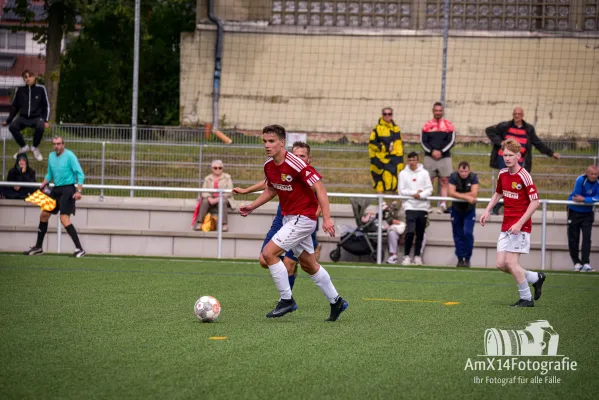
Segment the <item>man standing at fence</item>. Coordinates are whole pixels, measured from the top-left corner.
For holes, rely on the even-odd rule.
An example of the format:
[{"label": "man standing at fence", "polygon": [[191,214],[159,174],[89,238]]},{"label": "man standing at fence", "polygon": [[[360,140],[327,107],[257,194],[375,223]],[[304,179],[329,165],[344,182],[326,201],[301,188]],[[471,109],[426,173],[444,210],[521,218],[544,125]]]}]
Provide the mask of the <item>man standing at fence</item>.
[{"label": "man standing at fence", "polygon": [[[418,155],[415,151],[408,154],[408,168],[406,168],[399,174],[399,194],[405,196],[411,196],[411,198],[403,202],[405,211],[406,225],[406,232],[404,250],[404,257],[401,265],[422,265],[422,253],[430,203],[426,198],[432,194],[433,189],[430,175],[423,165],[418,163]],[[410,257],[410,252],[415,238],[413,263]]]},{"label": "man standing at fence", "polygon": [[[41,142],[45,128],[49,128],[50,107],[46,89],[43,85],[36,84],[36,77],[31,71],[26,70],[21,74],[26,85],[17,88],[12,105],[11,104],[10,113],[6,121],[1,124],[4,126],[9,125],[9,130],[21,149],[14,156],[15,160],[18,154],[25,153],[31,150],[38,161],[42,161],[43,157],[38,148]],[[30,127],[34,129],[34,133],[33,146],[30,148],[25,142],[21,132],[25,127]],[[19,113],[18,117],[14,119],[17,113]]]},{"label": "man standing at fence", "polygon": [[73,256],[79,258],[86,255],[79,240],[77,232],[70,220],[70,215],[75,213],[75,201],[82,199],[82,187],[85,177],[76,155],[72,151],[65,149],[63,137],[55,136],[52,140],[54,152],[50,153],[48,160],[48,167],[46,176],[39,189],[42,190],[52,181],[54,181],[54,186],[50,192],[49,196],[56,200],[56,206],[54,210],[50,212],[46,211],[41,212],[36,245],[23,253],[26,255],[39,255],[43,254],[43,241],[48,228],[48,224],[51,214],[57,215],[60,211],[60,219],[61,223],[73,241],[75,248]]},{"label": "man standing at fence", "polygon": [[[490,167],[499,170],[507,167],[503,159],[503,153],[502,146],[506,140],[511,138],[516,140],[521,146],[518,160],[518,164],[523,167],[530,173],[532,172],[532,146],[534,145],[540,152],[556,159],[560,159],[560,154],[554,151],[544,144],[536,134],[534,126],[524,121],[524,112],[522,107],[516,107],[513,111],[513,119],[490,127],[486,128],[486,134],[492,143],[493,147],[490,160]],[[498,215],[501,207],[499,202],[493,209],[491,215]]]},{"label": "man standing at fence", "polygon": [[370,169],[374,184],[373,186],[377,193],[390,192],[397,192],[397,177],[399,172],[404,168],[403,153],[403,144],[400,129],[393,120],[393,110],[389,107],[382,109],[382,116],[376,126],[371,133],[368,147],[370,160]]},{"label": "man standing at fence", "polygon": [[[592,206],[584,205],[568,205],[568,245],[571,258],[574,264],[574,271],[589,272],[594,270],[590,264],[591,240],[592,229],[594,221],[594,212]],[[578,177],[573,190],[568,199],[583,204],[593,204],[599,202],[599,166],[592,165],[587,168],[586,174]],[[579,258],[580,233],[582,230],[582,242],[581,257]]]},{"label": "man standing at fence", "polygon": [[[420,138],[422,147],[425,153],[424,160],[424,167],[429,173],[432,179],[438,177],[440,188],[439,196],[446,197],[448,194],[449,177],[453,170],[450,150],[453,146],[455,142],[455,130],[453,124],[444,118],[444,107],[442,103],[436,102],[433,107],[433,118],[425,124],[422,130]],[[448,212],[445,201],[440,201],[438,211],[440,213]]]},{"label": "man standing at fence", "polygon": [[451,208],[451,216],[453,236],[455,245],[455,253],[458,260],[457,267],[470,267],[470,260],[472,255],[474,242],[473,232],[476,221],[476,204],[479,187],[479,183],[477,175],[470,170],[470,164],[466,161],[461,161],[458,166],[458,170],[450,175],[449,182],[449,196],[458,199],[465,200],[465,202],[453,202]]}]

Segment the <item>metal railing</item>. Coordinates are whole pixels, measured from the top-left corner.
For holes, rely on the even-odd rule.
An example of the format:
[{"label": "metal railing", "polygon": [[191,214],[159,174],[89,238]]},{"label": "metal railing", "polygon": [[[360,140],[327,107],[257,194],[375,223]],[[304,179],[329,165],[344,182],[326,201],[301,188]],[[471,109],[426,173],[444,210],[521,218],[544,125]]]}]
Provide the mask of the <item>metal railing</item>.
[{"label": "metal railing", "polygon": [[[189,188],[201,186],[212,160],[219,159],[223,161],[227,172],[231,174],[235,184],[251,184],[263,178],[264,151],[258,137],[237,132],[227,132],[235,140],[234,144],[226,145],[205,136],[202,129],[170,127],[139,127],[136,146],[135,177],[131,176],[132,156],[131,127],[124,126],[55,125],[46,134],[47,141],[54,133],[65,137],[67,147],[76,153],[84,169],[87,183],[103,185],[131,185],[132,180],[135,185],[159,186],[167,182]],[[339,192],[371,192],[372,188],[366,144],[311,143],[315,166],[323,176],[329,188]],[[576,142],[546,142],[551,147],[562,153],[562,160],[558,162],[538,153],[534,154],[535,165],[533,171],[535,182],[543,194],[559,195],[564,199],[571,191],[575,178],[583,172],[590,163],[596,164],[599,159],[599,143],[586,143],[587,149],[577,154],[566,154],[570,151],[576,151]],[[464,159],[469,161],[481,181],[481,192],[492,193],[497,172],[488,165],[491,146],[480,142],[457,145],[452,152],[454,164]],[[14,163],[13,154],[17,147],[10,135],[5,133],[2,137],[2,179]],[[38,176],[45,174],[46,163],[33,162]],[[404,145],[406,151],[413,150],[420,152],[420,144],[406,141]],[[550,162],[551,173],[539,172],[544,164],[546,171]],[[50,148],[44,144],[40,147],[45,156]],[[101,198],[106,194],[101,190]]]},{"label": "metal railing", "polygon": [[[223,193],[231,193],[230,189],[206,189],[171,187],[136,186],[114,185],[90,185],[86,184],[85,189],[109,189],[129,191],[186,192],[197,193],[198,195],[203,192],[213,193],[217,192],[222,195],[218,195],[218,215],[222,215],[223,207]],[[396,199],[401,200],[414,199],[409,196],[373,194],[345,193],[328,193],[328,197],[337,198],[364,198],[377,200],[377,213],[378,217],[377,238],[377,264],[382,264],[383,246],[383,199]],[[585,205],[591,207],[595,204],[583,204],[571,201],[555,200],[540,200],[541,206],[542,227],[541,230],[541,269],[544,270],[546,262],[546,242],[547,208],[547,204],[572,205]],[[222,258],[222,218],[218,218],[217,225],[217,258]],[[460,202],[465,202],[463,200],[446,197],[432,196],[423,201],[431,201],[440,200]],[[58,217],[57,222],[57,252],[60,253],[61,243],[61,229],[60,220]],[[39,184],[19,182],[19,186],[28,187],[39,187]],[[16,182],[0,182],[0,186],[14,186]],[[477,201],[483,203],[489,203],[492,198],[478,198]]]}]

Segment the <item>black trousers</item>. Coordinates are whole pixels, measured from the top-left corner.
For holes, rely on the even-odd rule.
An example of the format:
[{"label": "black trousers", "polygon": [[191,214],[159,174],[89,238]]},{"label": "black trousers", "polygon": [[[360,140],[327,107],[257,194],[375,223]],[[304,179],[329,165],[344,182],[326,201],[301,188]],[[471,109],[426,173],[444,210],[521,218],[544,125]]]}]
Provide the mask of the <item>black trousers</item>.
[{"label": "black trousers", "polygon": [[406,210],[406,233],[404,247],[404,254],[409,257],[415,235],[414,257],[422,255],[421,254],[428,213],[427,211],[413,210]]},{"label": "black trousers", "polygon": [[38,147],[41,142],[43,135],[45,127],[45,123],[44,119],[40,117],[36,118],[28,118],[20,116],[9,125],[9,130],[20,147],[25,147],[25,142],[23,136],[21,132],[24,128],[29,127],[34,128],[34,132],[33,147]]},{"label": "black trousers", "polygon": [[[594,212],[579,212],[569,209],[568,210],[568,227],[567,231],[568,239],[568,245],[571,258],[574,264],[590,264],[591,239],[592,227],[594,220]],[[579,253],[580,233],[582,230],[582,243],[581,256],[579,259]]]}]

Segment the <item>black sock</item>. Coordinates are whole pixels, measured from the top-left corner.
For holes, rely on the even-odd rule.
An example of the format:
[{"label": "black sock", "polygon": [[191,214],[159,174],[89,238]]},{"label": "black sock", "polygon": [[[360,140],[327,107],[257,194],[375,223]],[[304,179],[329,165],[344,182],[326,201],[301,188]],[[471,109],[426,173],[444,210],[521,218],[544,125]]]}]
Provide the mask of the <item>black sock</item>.
[{"label": "black sock", "polygon": [[40,222],[38,228],[38,234],[36,246],[38,248],[42,248],[43,244],[43,241],[47,231],[48,227],[48,222]]},{"label": "black sock", "polygon": [[68,233],[72,239],[74,244],[75,244],[76,249],[80,250],[83,248],[82,247],[79,240],[78,235],[73,225],[72,224],[66,227],[67,234]]}]

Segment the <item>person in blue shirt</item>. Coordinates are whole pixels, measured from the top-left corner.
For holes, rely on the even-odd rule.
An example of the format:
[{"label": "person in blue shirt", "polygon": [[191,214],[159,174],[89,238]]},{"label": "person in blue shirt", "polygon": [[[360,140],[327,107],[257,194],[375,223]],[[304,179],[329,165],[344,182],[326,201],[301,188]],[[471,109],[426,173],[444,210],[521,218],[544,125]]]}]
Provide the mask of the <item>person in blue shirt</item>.
[{"label": "person in blue shirt", "polygon": [[[591,240],[591,236],[594,219],[594,212],[592,206],[584,205],[568,205],[568,227],[567,231],[569,252],[574,265],[574,271],[587,272],[594,270],[590,264]],[[591,204],[599,202],[599,166],[592,165],[587,168],[586,174],[579,176],[576,180],[573,191],[567,199],[578,203]],[[582,230],[582,247],[579,259],[579,253],[580,233]]]},{"label": "person in blue shirt", "polygon": [[79,240],[77,232],[70,220],[70,215],[75,213],[75,201],[82,199],[82,187],[85,177],[79,162],[75,154],[71,150],[65,149],[63,137],[55,136],[52,141],[54,151],[49,155],[47,173],[44,180],[40,186],[40,190],[47,192],[47,186],[53,180],[54,186],[49,193],[50,197],[56,200],[56,206],[52,212],[44,211],[41,212],[36,245],[23,253],[26,255],[39,255],[43,254],[42,246],[44,238],[48,228],[48,221],[53,213],[55,215],[60,212],[60,220],[62,225],[72,239],[75,246],[75,251],[72,256],[79,258],[85,256],[86,252],[83,249]]},{"label": "person in blue shirt", "polygon": [[[293,289],[295,279],[298,273],[297,264],[297,260],[292,251],[288,251],[281,257],[288,271],[288,277],[291,289]],[[298,141],[293,143],[292,148],[292,153],[307,163],[311,164],[310,146],[307,143]],[[283,226],[283,217],[280,204],[277,210],[276,218],[274,218],[270,229],[266,236],[262,246],[262,249]],[[266,183],[262,181],[244,189],[237,187],[233,189],[233,194],[247,194],[266,189]],[[318,221],[312,236],[313,245],[315,250],[315,256],[318,261],[320,249],[317,239],[316,235],[319,229]],[[317,218],[320,214],[320,206],[317,211]]]}]

